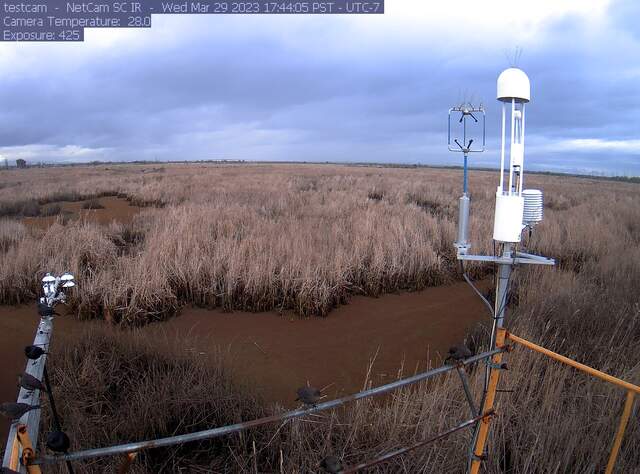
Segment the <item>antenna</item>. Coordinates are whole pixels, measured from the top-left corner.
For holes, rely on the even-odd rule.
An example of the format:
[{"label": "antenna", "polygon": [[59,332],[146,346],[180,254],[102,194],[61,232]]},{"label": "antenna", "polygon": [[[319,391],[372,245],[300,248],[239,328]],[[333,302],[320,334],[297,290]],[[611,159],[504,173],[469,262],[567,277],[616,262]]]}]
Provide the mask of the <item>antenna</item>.
[{"label": "antenna", "polygon": [[512,51],[505,49],[504,51],[505,57],[511,68],[517,68],[523,53],[523,48],[520,46],[516,46]]},{"label": "antenna", "polygon": [[[463,193],[459,200],[459,210],[458,233],[456,242],[454,243],[459,253],[466,253],[470,247],[468,241],[468,227],[470,200],[468,192],[468,157],[469,153],[479,153],[485,150],[486,137],[485,116],[485,112],[482,103],[477,107],[473,106],[470,102],[465,102],[449,109],[448,120],[448,149],[452,152],[460,152],[464,154],[463,171]],[[468,133],[467,120],[471,120],[481,127],[481,141],[473,138],[468,138]],[[454,136],[452,141],[452,115],[454,119],[454,125],[458,128],[461,133],[461,137]],[[476,147],[472,146],[476,140]]]}]

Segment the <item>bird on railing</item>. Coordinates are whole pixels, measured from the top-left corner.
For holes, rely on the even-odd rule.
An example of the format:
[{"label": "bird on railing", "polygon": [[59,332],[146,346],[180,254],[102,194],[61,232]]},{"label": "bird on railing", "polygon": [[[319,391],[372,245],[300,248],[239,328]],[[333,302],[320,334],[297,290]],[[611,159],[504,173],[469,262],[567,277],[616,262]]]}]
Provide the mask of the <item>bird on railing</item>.
[{"label": "bird on railing", "polygon": [[35,360],[39,359],[42,355],[47,354],[49,354],[43,348],[37,345],[30,345],[25,347],[24,352],[26,357],[31,360]]},{"label": "bird on railing", "polygon": [[300,401],[307,406],[315,406],[316,404],[322,397],[321,391],[319,389],[309,386],[304,386],[297,389],[297,396],[296,401]]},{"label": "bird on railing", "polygon": [[38,305],[38,314],[42,317],[51,317],[55,315],[56,315],[53,306],[48,305],[48,304],[43,302],[39,302]]},{"label": "bird on railing", "polygon": [[25,403],[5,402],[0,404],[0,414],[5,417],[12,420],[17,420],[21,418],[24,414],[32,410],[40,409],[40,405],[32,405]]},{"label": "bird on railing", "polygon": [[42,381],[35,377],[30,374],[24,372],[18,376],[18,381],[19,387],[23,388],[31,393],[35,390],[39,390],[45,393],[47,392],[46,388]]},{"label": "bird on railing", "polygon": [[62,431],[53,431],[48,434],[46,442],[46,446],[51,450],[55,452],[62,453],[67,452],[70,446],[70,440],[67,434]]},{"label": "bird on railing", "polygon": [[457,345],[453,346],[449,349],[448,354],[449,354],[447,358],[445,358],[445,362],[452,360],[456,362],[459,362],[463,360],[473,356],[473,354],[469,348],[462,344]]},{"label": "bird on railing", "polygon": [[339,473],[344,469],[341,462],[336,456],[330,455],[324,458],[319,465],[328,473],[335,474]]}]

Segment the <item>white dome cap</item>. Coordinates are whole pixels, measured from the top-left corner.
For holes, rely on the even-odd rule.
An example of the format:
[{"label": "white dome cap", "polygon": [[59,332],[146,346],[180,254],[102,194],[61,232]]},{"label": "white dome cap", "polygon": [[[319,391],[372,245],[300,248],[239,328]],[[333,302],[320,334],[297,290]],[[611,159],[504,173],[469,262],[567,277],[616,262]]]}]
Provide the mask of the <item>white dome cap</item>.
[{"label": "white dome cap", "polygon": [[497,99],[501,101],[511,101],[512,98],[519,102],[530,102],[530,82],[528,76],[520,68],[508,68],[501,73],[497,81]]}]

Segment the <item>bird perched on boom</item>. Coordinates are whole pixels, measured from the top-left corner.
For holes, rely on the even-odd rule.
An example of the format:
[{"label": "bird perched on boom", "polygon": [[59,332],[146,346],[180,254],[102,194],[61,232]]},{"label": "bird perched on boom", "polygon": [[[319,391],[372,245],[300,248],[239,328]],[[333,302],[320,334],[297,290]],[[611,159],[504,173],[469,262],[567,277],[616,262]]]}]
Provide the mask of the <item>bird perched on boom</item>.
[{"label": "bird perched on boom", "polygon": [[305,386],[297,389],[297,396],[296,401],[300,401],[308,406],[314,406],[322,397],[321,392],[319,389],[309,386]]},{"label": "bird perched on boom", "polygon": [[53,451],[59,453],[68,451],[70,444],[70,440],[67,434],[62,431],[51,431],[47,437],[46,446]]},{"label": "bird perched on boom", "polygon": [[48,305],[47,303],[39,302],[38,305],[38,314],[42,317],[51,317],[55,315],[55,312],[53,307]]},{"label": "bird perched on boom", "polygon": [[473,354],[464,344],[460,344],[451,347],[448,352],[448,356],[445,360],[445,362],[452,360],[458,362],[473,356]]},{"label": "bird perched on boom", "polygon": [[18,382],[20,387],[26,390],[30,391],[39,390],[46,393],[46,388],[42,381],[35,377],[25,372],[18,376]]},{"label": "bird perched on boom", "polygon": [[21,418],[24,414],[32,410],[38,409],[41,407],[38,405],[32,405],[25,403],[5,402],[0,404],[0,414],[5,417],[11,420],[17,420]]},{"label": "bird perched on boom", "polygon": [[39,359],[42,355],[47,354],[48,354],[42,347],[35,345],[30,345],[25,347],[24,352],[26,357],[31,360],[35,360]]}]

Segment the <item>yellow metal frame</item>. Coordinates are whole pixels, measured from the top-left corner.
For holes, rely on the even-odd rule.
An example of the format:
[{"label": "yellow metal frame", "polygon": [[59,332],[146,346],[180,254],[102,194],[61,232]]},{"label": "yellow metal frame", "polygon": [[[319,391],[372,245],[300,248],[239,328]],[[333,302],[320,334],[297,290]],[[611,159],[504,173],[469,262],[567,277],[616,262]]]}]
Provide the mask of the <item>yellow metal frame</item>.
[{"label": "yellow metal frame", "polygon": [[[499,367],[502,362],[503,353],[501,352],[492,357],[493,368],[491,368],[489,382],[486,397],[482,409],[482,413],[487,415],[493,411],[495,399],[500,373]],[[486,416],[480,421],[480,425],[473,452],[473,457],[470,470],[471,474],[478,474],[483,457],[484,449],[489,432],[491,417]],[[498,328],[496,336],[496,348],[503,348],[506,334],[506,330],[502,328]]]},{"label": "yellow metal frame", "polygon": [[[606,468],[605,474],[613,473],[615,465],[633,407],[636,394],[640,394],[640,386],[628,382],[561,355],[508,332],[499,328],[496,341],[497,347],[503,347],[505,338],[583,372],[626,390],[627,394],[622,414],[613,443]],[[489,419],[482,421],[473,453],[474,453],[470,473],[478,474],[489,429]],[[493,408],[499,375],[499,369],[492,368],[485,403],[482,409],[484,413]],[[501,354],[497,354],[494,358],[494,364],[499,364],[502,359]]]},{"label": "yellow metal frame", "polygon": [[21,424],[17,426],[16,435],[11,448],[11,454],[9,468],[15,471],[20,471],[21,466],[25,466],[28,473],[31,474],[41,474],[41,470],[39,466],[29,464],[32,459],[35,459],[35,452],[25,424]]}]

